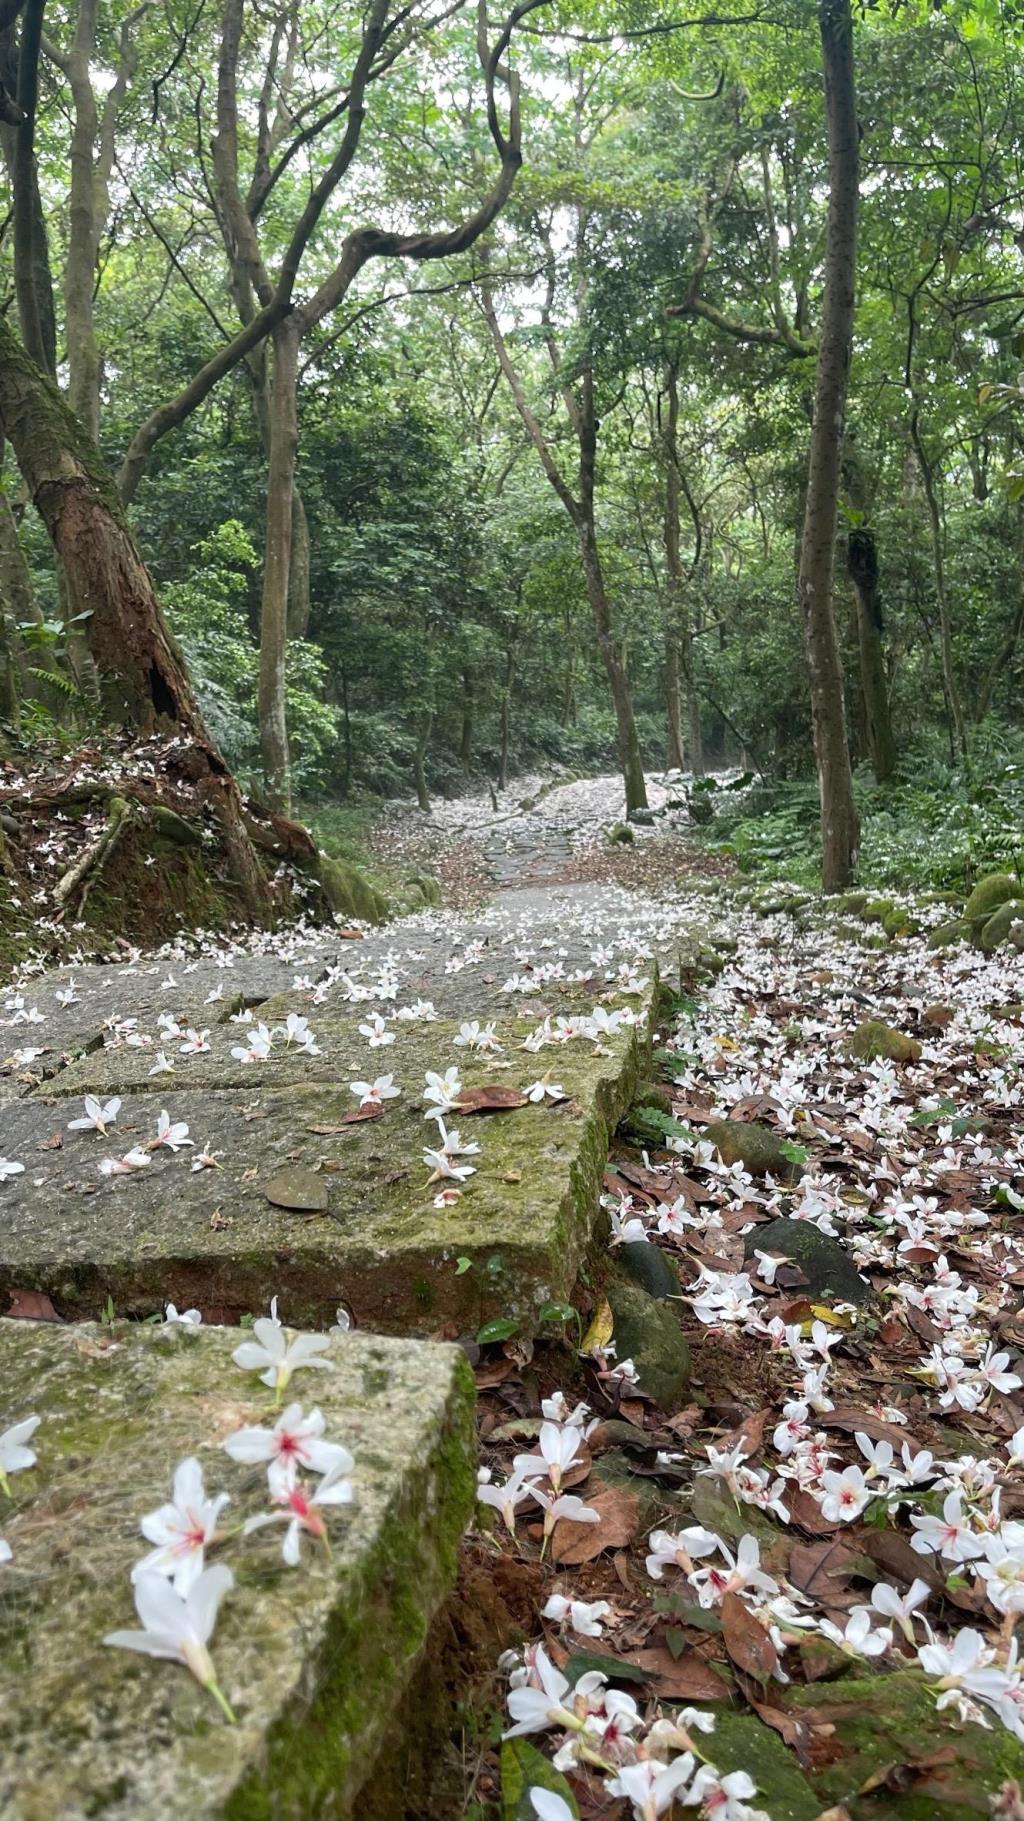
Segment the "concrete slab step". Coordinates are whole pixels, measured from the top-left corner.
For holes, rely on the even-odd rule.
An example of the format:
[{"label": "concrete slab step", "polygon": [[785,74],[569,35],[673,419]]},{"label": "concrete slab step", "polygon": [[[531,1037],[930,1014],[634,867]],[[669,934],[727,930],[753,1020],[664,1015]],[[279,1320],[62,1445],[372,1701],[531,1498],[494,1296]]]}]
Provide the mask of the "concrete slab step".
[{"label": "concrete slab step", "polygon": [[[0,1813],[10,1821],[155,1821],[186,1814],[193,1821],[305,1821],[322,1815],[340,1821],[369,1812],[360,1793],[403,1733],[402,1704],[455,1575],[457,1543],[472,1512],[475,1487],[471,1373],[459,1349],[353,1335],[330,1338],[327,1370],[299,1370],[284,1395],[321,1408],[328,1436],[353,1455],[353,1502],[328,1512],[329,1550],[307,1535],[298,1567],[285,1566],[277,1524],[246,1537],[236,1527],[269,1505],[265,1468],[239,1465],[224,1452],[224,1439],[242,1425],[273,1425],[273,1394],[231,1362],[239,1332],[125,1325],[60,1327],[0,1320],[0,1430],[37,1413],[36,1468],[10,1476],[11,1498],[0,1497],[0,1530],[13,1552],[0,1571]],[[211,1648],[219,1683],[238,1720],[229,1726],[209,1694],[179,1665],[103,1645],[107,1632],[138,1628],[128,1576],[147,1548],[138,1520],[168,1500],[174,1467],[189,1454],[199,1459],[208,1493],[231,1495],[218,1525],[228,1533],[206,1556],[231,1567],[236,1581],[221,1607]]]}]

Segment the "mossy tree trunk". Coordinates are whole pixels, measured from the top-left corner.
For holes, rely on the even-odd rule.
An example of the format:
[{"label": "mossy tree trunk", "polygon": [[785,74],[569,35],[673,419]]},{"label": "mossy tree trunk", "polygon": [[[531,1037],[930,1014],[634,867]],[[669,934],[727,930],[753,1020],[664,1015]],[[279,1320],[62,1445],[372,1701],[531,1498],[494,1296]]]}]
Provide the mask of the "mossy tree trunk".
[{"label": "mossy tree trunk", "polygon": [[850,532],[847,547],[847,567],[854,590],[865,735],[868,754],[876,780],[882,784],[892,777],[896,766],[896,748],[890,714],[888,689],[882,640],[882,616],[876,540],[872,530],[859,527]]},{"label": "mossy tree trunk", "polygon": [[843,431],[853,332],[859,180],[859,145],[850,0],[819,0],[818,15],[825,81],[830,183],[826,236],[825,281],[803,531],[800,545],[799,592],[807,658],[814,744],[821,804],[822,884],[826,893],[842,890],[850,881],[860,839],[847,740],[842,670],[832,597]]},{"label": "mossy tree trunk", "polygon": [[144,734],[163,730],[177,735],[182,745],[172,761],[216,821],[239,895],[248,916],[263,918],[270,908],[266,882],[245,828],[239,790],[205,727],[179,655],[164,626],[155,593],[99,453],[52,384],[27,355],[7,322],[0,319],[0,428],[12,446],[31,499],[47,529],[66,578],[72,613],[85,614],[90,650],[104,683],[108,705],[121,719]]}]

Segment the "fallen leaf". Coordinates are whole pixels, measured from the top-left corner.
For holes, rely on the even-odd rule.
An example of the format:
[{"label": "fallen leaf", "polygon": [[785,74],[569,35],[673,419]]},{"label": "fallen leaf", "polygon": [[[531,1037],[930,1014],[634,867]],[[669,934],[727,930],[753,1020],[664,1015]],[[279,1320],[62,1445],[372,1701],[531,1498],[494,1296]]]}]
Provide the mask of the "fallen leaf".
[{"label": "fallen leaf", "polygon": [[639,1495],[618,1488],[606,1487],[586,1495],[585,1501],[588,1507],[599,1512],[599,1522],[578,1523],[565,1519],[557,1521],[551,1539],[551,1555],[553,1560],[565,1566],[577,1565],[593,1560],[607,1549],[628,1547],[639,1531]]},{"label": "fallen leaf", "polygon": [[527,1096],[518,1090],[497,1085],[462,1089],[454,1108],[460,1113],[469,1115],[515,1109],[529,1104]]},{"label": "fallen leaf", "polygon": [[855,1603],[858,1596],[848,1586],[839,1584],[847,1581],[856,1558],[855,1552],[845,1540],[838,1539],[813,1543],[795,1543],[790,1552],[787,1575],[793,1586],[816,1602],[832,1607]]},{"label": "fallen leaf", "polygon": [[293,1167],[279,1172],[264,1187],[264,1195],[272,1205],[293,1211],[326,1212],[328,1205],[328,1195],[327,1184],[319,1174],[307,1168]]},{"label": "fallen leaf", "polygon": [[649,1647],[631,1654],[628,1660],[644,1672],[651,1680],[653,1694],[665,1699],[691,1701],[716,1701],[729,1699],[731,1692],[729,1685],[697,1650],[689,1650],[676,1659],[664,1645]]},{"label": "fallen leaf", "polygon": [[31,1320],[49,1322],[61,1322],[63,1318],[59,1316],[48,1296],[37,1291],[11,1289],[9,1293],[10,1299],[10,1306],[6,1313],[9,1319]]},{"label": "fallen leaf", "polygon": [[721,1613],[724,1642],[730,1658],[739,1668],[759,1682],[768,1682],[778,1661],[776,1649],[766,1629],[735,1593],[727,1593],[722,1597]]}]

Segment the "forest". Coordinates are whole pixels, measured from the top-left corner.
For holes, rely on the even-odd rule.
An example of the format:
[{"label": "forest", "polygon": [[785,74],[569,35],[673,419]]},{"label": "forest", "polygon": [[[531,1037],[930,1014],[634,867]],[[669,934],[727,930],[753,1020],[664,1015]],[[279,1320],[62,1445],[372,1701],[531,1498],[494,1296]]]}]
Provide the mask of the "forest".
[{"label": "forest", "polygon": [[1024,0],[0,0],[0,1596],[0,1815],[13,1821],[901,1821],[1023,1821],[1024,1759]]},{"label": "forest", "polygon": [[[531,768],[622,769],[628,808],[644,805],[644,768],[753,772],[806,845],[808,782],[825,791],[826,883],[849,883],[858,849],[856,808],[927,825],[949,796],[991,836],[1019,813],[1024,310],[1019,9],[986,1],[860,5],[829,74],[814,6],[795,0],[690,16],[522,3],[500,18],[455,7],[48,5],[7,3],[3,39],[4,149],[11,193],[4,234],[3,729],[12,754],[75,741],[116,718],[145,729],[161,707],[131,674],[118,624],[137,585],[120,574],[103,608],[52,489],[71,439],[118,528],[126,522],[205,728],[239,781],[276,808],[416,795],[421,803]],[[46,445],[33,419],[53,402],[47,380],[66,407]]]}]

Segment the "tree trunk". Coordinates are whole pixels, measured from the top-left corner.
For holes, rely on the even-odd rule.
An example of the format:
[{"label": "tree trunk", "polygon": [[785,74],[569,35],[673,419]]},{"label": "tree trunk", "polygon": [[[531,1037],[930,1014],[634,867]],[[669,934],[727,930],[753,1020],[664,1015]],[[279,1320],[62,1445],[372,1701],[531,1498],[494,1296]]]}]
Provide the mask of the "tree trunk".
[{"label": "tree trunk", "polygon": [[847,567],[854,590],[865,732],[868,754],[877,783],[883,783],[893,776],[896,765],[896,748],[891,722],[882,640],[882,618],[875,533],[867,528],[857,528],[850,532],[847,547]]},{"label": "tree trunk", "polygon": [[270,440],[264,573],[261,612],[259,695],[260,742],[267,797],[273,809],[287,812],[290,797],[289,760],[285,694],[289,586],[293,516],[293,496],[297,446],[298,334],[290,318],[273,331],[273,382],[270,409]]},{"label": "tree trunk", "polygon": [[701,777],[705,774],[700,705],[700,698],[692,676],[692,670],[687,671],[687,689],[689,732],[689,767],[694,776]]},{"label": "tree trunk", "polygon": [[1002,676],[1007,673],[1013,660],[1024,625],[1024,587],[1022,587],[1014,616],[1004,642],[983,681],[976,706],[975,718],[976,724],[980,724],[987,715],[996,685]]},{"label": "tree trunk", "polygon": [[943,681],[952,732],[963,766],[969,771],[970,761],[967,731],[953,657],[951,610],[946,586],[942,520],[931,461],[928,457],[921,434],[918,409],[915,403],[911,417],[910,432],[924,487],[931,537],[935,586],[940,618],[940,647]]},{"label": "tree trunk", "polygon": [[433,711],[427,711],[420,716],[417,731],[416,743],[414,753],[414,768],[415,784],[418,806],[423,813],[430,814],[431,804],[426,781],[425,760],[433,724]]},{"label": "tree trunk", "polygon": [[27,351],[48,375],[56,375],[56,327],[46,225],[40,196],[35,148],[35,119],[38,96],[38,68],[45,0],[27,0],[22,17],[17,73],[17,100],[24,116],[14,131],[12,160],[15,287],[19,318]]},{"label": "tree trunk", "polygon": [[579,529],[584,573],[599,647],[607,675],[616,716],[618,760],[624,786],[626,811],[647,807],[647,798],[642,761],[634,714],[630,682],[620,643],[611,633],[610,614],[593,517],[587,512],[581,520]]},{"label": "tree trunk", "polygon": [[297,485],[293,485],[292,518],[292,533],[287,622],[287,635],[290,640],[303,640],[308,632],[311,609],[311,554],[309,525],[302,495]]},{"label": "tree trunk", "polygon": [[856,105],[850,0],[819,0],[818,13],[825,81],[830,183],[826,241],[825,281],[804,523],[800,550],[799,591],[806,647],[814,743],[821,804],[822,886],[827,894],[843,889],[850,880],[858,849],[859,829],[847,743],[842,672],[832,598],[836,527],[844,417],[852,344],[859,175],[859,136]]},{"label": "tree trunk", "polygon": [[665,635],[665,695],[668,768],[682,770],[685,765],[682,726],[679,657],[678,645],[671,627]]},{"label": "tree trunk", "polygon": [[164,626],[153,588],[95,444],[89,442],[57,391],[19,345],[8,323],[0,318],[0,428],[11,444],[33,503],[47,529],[66,576],[73,612],[86,613],[91,654],[123,718],[144,733],[164,728],[178,738],[164,765],[187,781],[216,821],[242,904],[251,918],[264,918],[271,908],[266,882],[244,826],[239,790],[205,727],[182,664]]},{"label": "tree trunk", "polygon": [[460,742],[460,764],[464,776],[468,777],[471,771],[474,733],[474,689],[472,673],[468,669],[463,672],[462,720]]},{"label": "tree trunk", "polygon": [[510,735],[511,703],[515,662],[514,651],[510,645],[506,653],[506,666],[501,699],[500,718],[500,744],[498,786],[499,792],[507,789]]}]

